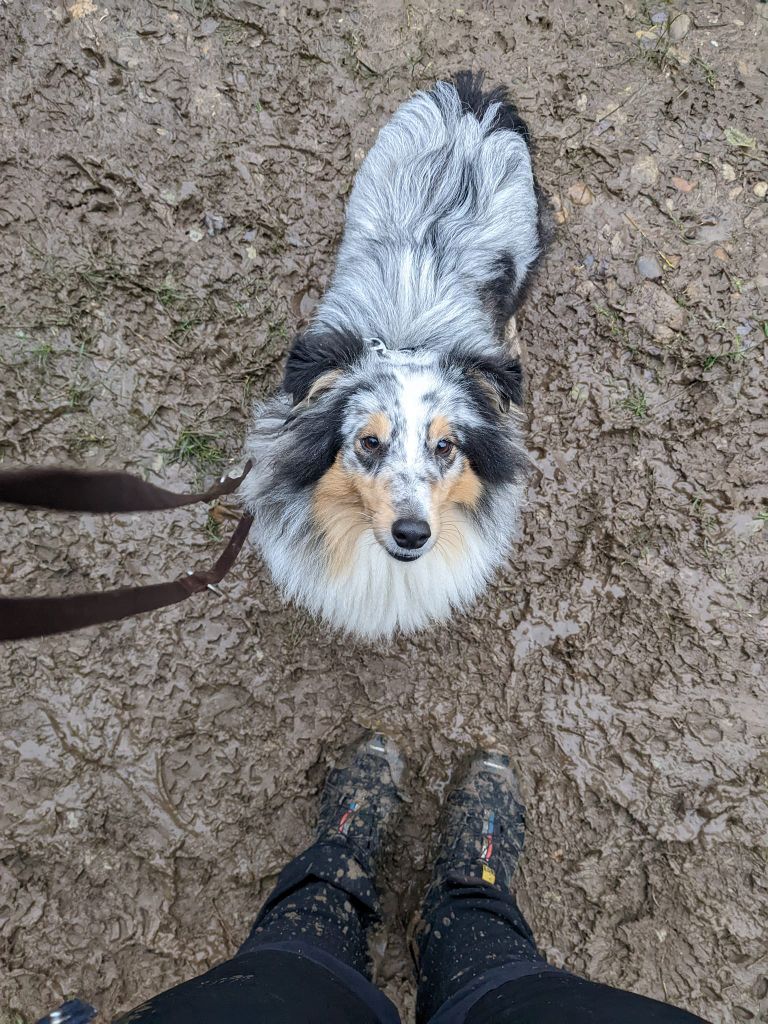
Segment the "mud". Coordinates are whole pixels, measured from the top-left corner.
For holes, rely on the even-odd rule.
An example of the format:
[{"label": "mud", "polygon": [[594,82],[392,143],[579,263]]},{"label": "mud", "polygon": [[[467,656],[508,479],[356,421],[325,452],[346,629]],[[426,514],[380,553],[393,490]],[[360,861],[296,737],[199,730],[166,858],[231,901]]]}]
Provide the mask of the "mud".
[{"label": "mud", "polygon": [[[43,460],[128,468],[181,490],[239,453],[250,399],[275,387],[289,339],[327,283],[353,172],[386,116],[415,88],[468,65],[511,87],[538,140],[538,177],[552,198],[559,232],[518,324],[529,367],[529,445],[535,463],[522,535],[509,568],[478,607],[449,626],[383,647],[350,644],[283,605],[253,554],[215,594],[132,622],[5,649],[1,668],[0,1007],[11,1021],[32,1019],[74,992],[114,1013],[219,961],[239,945],[281,866],[310,839],[323,771],[357,727],[375,725],[399,737],[411,761],[409,810],[385,869],[391,923],[377,942],[380,981],[410,1015],[414,991],[402,931],[428,875],[428,848],[441,794],[454,766],[478,742],[512,751],[529,809],[529,837],[520,875],[520,900],[547,957],[589,977],[668,1000],[726,1024],[768,1016],[765,611],[766,545],[766,154],[764,143],[766,4],[689,4],[680,18],[669,4],[601,2],[331,3],[12,0],[2,6],[0,93],[1,362],[0,449],[4,466]],[[200,509],[103,520],[3,511],[0,554],[2,592],[69,591],[162,579],[213,561],[231,522],[221,507],[209,521]]]}]

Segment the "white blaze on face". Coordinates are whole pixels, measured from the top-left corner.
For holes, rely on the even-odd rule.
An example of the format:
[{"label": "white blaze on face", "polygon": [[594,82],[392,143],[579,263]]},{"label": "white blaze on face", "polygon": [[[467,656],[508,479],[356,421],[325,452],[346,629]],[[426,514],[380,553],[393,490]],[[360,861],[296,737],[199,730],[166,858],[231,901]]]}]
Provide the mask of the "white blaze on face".
[{"label": "white blaze on face", "polygon": [[394,503],[414,518],[431,519],[430,496],[430,485],[435,473],[427,443],[428,431],[433,412],[427,399],[430,394],[435,395],[438,384],[433,375],[423,371],[414,373],[411,368],[397,373],[398,393],[398,424],[400,432],[396,449],[392,452],[391,461]]}]

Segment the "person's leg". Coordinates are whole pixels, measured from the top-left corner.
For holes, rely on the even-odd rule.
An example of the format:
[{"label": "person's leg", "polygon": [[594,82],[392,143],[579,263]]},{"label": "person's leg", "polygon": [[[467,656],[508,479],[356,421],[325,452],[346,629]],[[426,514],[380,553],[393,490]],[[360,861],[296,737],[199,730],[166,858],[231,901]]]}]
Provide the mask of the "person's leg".
[{"label": "person's leg", "polygon": [[322,795],[316,842],[284,869],[244,944],[233,958],[205,974],[159,995],[119,1020],[116,1024],[223,1024],[348,1024],[396,1024],[398,1017],[393,1005],[371,984],[366,932],[379,913],[373,875],[384,831],[393,820],[401,802],[397,789],[402,767],[395,746],[383,736],[373,736],[358,747],[347,764],[330,772]]},{"label": "person's leg", "polygon": [[564,1024],[637,1024],[707,1024],[700,1017],[658,1001],[588,981],[566,971],[531,975],[499,985],[466,1007],[457,1006],[454,1010],[438,1014],[434,1024]]},{"label": "person's leg", "polygon": [[507,758],[491,754],[477,754],[460,783],[451,790],[443,810],[440,829],[440,847],[431,882],[416,923],[412,947],[418,968],[417,1024],[424,1024],[455,994],[496,967],[516,961],[526,965],[545,964],[535,947],[533,937],[511,894],[510,885],[524,841],[524,811],[515,778]]},{"label": "person's leg", "polygon": [[536,948],[533,936],[511,892],[512,881],[524,841],[525,819],[516,779],[505,756],[480,752],[446,802],[441,829],[441,845],[433,876],[414,933],[413,948],[418,967],[417,1024],[596,1024],[693,1024],[701,1019],[658,1002],[589,982],[548,965]]}]

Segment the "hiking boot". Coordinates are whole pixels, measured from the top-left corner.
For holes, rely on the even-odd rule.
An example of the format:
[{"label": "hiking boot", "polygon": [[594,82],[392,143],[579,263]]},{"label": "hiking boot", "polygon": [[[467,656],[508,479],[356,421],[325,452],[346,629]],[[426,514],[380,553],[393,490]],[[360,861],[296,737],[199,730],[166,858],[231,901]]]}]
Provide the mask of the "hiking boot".
[{"label": "hiking boot", "polygon": [[516,776],[506,755],[491,752],[477,751],[467,769],[457,780],[444,805],[440,826],[440,842],[431,888],[439,886],[448,878],[475,880],[510,891],[512,880],[524,845],[525,813]]},{"label": "hiking boot", "polygon": [[399,788],[404,768],[404,762],[394,741],[380,733],[368,733],[356,748],[351,748],[343,755],[341,764],[331,770],[327,778],[321,798],[316,837],[317,841],[349,844],[355,857],[368,872],[372,873],[378,858],[384,835],[394,822],[402,802]]}]

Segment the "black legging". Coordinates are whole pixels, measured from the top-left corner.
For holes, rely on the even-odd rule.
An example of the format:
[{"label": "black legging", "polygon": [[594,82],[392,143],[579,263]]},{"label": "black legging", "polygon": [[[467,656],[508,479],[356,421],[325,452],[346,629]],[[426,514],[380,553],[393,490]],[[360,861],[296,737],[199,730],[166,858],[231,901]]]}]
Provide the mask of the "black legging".
[{"label": "black legging", "polygon": [[[287,866],[237,956],[201,976],[165,992],[120,1018],[118,1024],[343,1024],[399,1024],[396,1008],[370,983],[366,932],[378,912],[377,896],[370,879],[341,842],[316,843]],[[423,936],[416,1011],[417,1024],[666,1024],[702,1024],[701,1018],[663,1003],[594,983],[549,966],[537,951],[530,930],[513,897],[493,887],[455,877],[431,892],[421,912]]]}]

